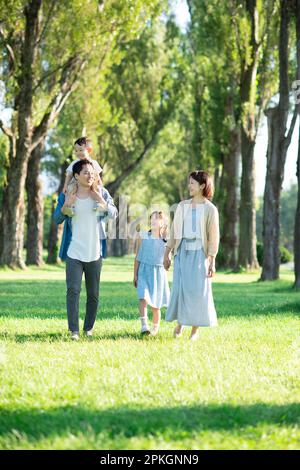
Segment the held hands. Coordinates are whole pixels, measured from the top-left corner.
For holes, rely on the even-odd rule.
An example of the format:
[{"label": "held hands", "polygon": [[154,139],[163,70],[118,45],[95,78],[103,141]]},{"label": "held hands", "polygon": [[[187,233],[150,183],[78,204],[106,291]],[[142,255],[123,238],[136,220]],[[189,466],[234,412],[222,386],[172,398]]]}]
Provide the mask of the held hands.
[{"label": "held hands", "polygon": [[167,271],[168,271],[171,265],[171,254],[169,253],[167,254],[165,254],[164,259],[164,263],[163,261],[164,267]]}]

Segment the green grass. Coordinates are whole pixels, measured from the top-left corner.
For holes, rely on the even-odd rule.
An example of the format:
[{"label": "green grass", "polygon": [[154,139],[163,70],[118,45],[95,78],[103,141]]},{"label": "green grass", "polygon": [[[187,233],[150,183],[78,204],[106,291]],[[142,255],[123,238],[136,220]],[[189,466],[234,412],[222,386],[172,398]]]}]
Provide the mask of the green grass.
[{"label": "green grass", "polygon": [[[121,259],[109,259],[104,261],[101,286],[101,303],[93,339],[72,343],[67,336],[65,302],[65,273],[63,265],[58,267],[31,268],[25,271],[0,270],[0,448],[7,449],[300,449],[300,428],[299,379],[300,375],[299,332],[300,294],[292,290],[292,272],[282,272],[280,281],[269,283],[257,283],[258,274],[216,274],[213,288],[219,323],[218,328],[202,329],[199,342],[189,343],[187,330],[179,341],[172,338],[173,325],[163,321],[160,335],[156,338],[141,338],[139,334],[138,307],[135,290],[132,284],[132,256]],[[84,314],[85,294],[83,285],[80,311]]]}]

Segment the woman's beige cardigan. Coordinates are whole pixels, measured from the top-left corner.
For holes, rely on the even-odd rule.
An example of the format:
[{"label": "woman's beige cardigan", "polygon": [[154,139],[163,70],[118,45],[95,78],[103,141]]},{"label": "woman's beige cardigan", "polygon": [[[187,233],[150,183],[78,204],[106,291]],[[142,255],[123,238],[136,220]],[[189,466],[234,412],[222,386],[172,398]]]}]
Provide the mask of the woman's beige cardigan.
[{"label": "woman's beige cardigan", "polygon": [[[218,210],[215,205],[206,199],[204,203],[204,209],[202,212],[202,216],[200,219],[200,230],[204,252],[206,257],[211,256],[215,257],[218,251],[220,235],[219,234],[219,217]],[[174,248],[174,255],[176,255],[183,233],[183,221],[190,207],[191,207],[192,199],[180,201],[176,209],[173,222],[171,226],[170,235],[166,246],[173,250]]]}]

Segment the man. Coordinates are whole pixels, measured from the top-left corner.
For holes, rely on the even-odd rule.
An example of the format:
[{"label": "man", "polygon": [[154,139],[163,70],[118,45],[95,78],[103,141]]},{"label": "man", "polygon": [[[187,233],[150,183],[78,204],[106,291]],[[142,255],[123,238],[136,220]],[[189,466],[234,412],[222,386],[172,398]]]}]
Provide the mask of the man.
[{"label": "man", "polygon": [[[93,328],[96,318],[99,299],[99,286],[102,263],[102,258],[106,256],[105,219],[110,218],[115,219],[117,215],[117,210],[109,193],[102,185],[99,190],[94,184],[95,176],[94,168],[89,160],[84,159],[75,163],[73,167],[73,175],[77,182],[77,192],[67,195],[60,193],[53,218],[57,225],[65,221],[59,257],[66,262],[67,304],[68,325],[72,340],[79,341],[79,301],[83,271],[85,275],[86,289],[87,294],[86,313],[84,324],[84,333],[90,337],[93,333]],[[71,206],[75,207],[75,214],[72,218],[69,215]],[[98,204],[98,210],[95,211],[95,200]]]}]

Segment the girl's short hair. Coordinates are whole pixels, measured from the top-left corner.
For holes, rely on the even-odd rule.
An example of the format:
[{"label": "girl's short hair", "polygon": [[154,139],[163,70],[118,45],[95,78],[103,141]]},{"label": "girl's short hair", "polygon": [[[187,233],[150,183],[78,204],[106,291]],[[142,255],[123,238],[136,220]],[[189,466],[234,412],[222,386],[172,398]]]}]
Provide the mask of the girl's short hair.
[{"label": "girl's short hair", "polygon": [[211,177],[208,172],[201,170],[197,170],[199,171],[194,171],[189,174],[189,178],[192,178],[200,184],[200,185],[205,184],[205,186],[203,190],[203,196],[208,199],[210,200],[213,198],[214,190],[213,182]]},{"label": "girl's short hair", "polygon": [[166,219],[166,217],[163,211],[156,211],[158,210],[154,211],[150,214],[149,220],[151,221],[152,216],[155,214],[157,214],[158,215],[160,219]]}]

